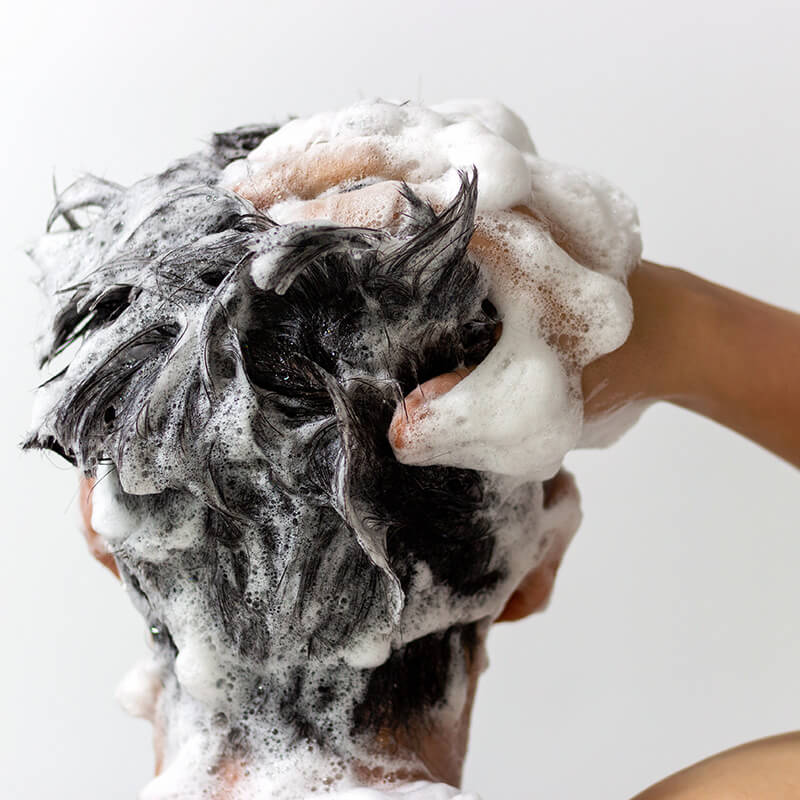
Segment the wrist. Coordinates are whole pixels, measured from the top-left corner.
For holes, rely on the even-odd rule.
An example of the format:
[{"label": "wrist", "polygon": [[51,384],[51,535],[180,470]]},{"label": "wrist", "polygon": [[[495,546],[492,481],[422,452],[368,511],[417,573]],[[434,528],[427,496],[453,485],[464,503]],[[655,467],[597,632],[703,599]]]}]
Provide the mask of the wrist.
[{"label": "wrist", "polygon": [[717,311],[713,285],[686,271],[649,262],[643,262],[628,282],[634,305],[634,323],[629,341],[635,357],[638,375],[634,381],[641,396],[651,402],[667,401],[682,405],[692,405],[700,400],[704,392],[707,356],[705,350],[711,341]]},{"label": "wrist", "polygon": [[710,337],[703,335],[703,328],[708,327],[713,299],[705,289],[706,283],[682,270],[643,261],[630,277],[627,286],[633,302],[634,319],[630,334],[621,347],[589,364],[584,370],[582,378],[586,419],[605,416],[620,409],[633,405],[642,408],[658,401],[668,401],[683,405],[691,405],[702,390],[703,374],[699,347]]}]

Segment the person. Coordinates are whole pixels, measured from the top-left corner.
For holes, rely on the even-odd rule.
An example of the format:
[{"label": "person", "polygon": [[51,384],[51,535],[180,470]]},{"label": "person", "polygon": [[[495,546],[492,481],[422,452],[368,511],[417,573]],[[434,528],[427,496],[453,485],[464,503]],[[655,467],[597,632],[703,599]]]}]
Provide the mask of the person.
[{"label": "person", "polygon": [[[226,312],[202,323],[210,337],[201,344],[210,378],[206,386],[188,381],[178,409],[160,407],[154,388],[166,383],[174,399],[175,389],[187,375],[180,361],[168,380],[161,379],[166,365],[164,340],[174,344],[176,332],[172,318],[144,316],[127,334],[125,359],[118,341],[101,342],[105,349],[90,354],[86,361],[89,372],[79,372],[64,393],[70,402],[57,407],[56,417],[40,428],[31,446],[48,447],[66,455],[83,469],[81,499],[90,548],[105,564],[124,579],[147,616],[163,664],[170,664],[171,674],[160,673],[157,688],[147,712],[156,722],[157,770],[186,749],[175,732],[186,719],[165,702],[165,696],[188,693],[201,698],[216,697],[200,670],[193,670],[193,664],[212,658],[187,635],[184,647],[180,617],[175,614],[170,595],[176,575],[187,575],[200,568],[195,547],[197,511],[179,492],[185,486],[202,487],[204,502],[200,527],[204,533],[213,531],[214,547],[202,546],[201,555],[215,564],[213,587],[226,586],[225,593],[217,594],[215,611],[236,631],[240,653],[255,653],[256,660],[268,659],[275,642],[283,634],[293,646],[297,644],[290,626],[269,631],[268,642],[256,632],[265,625],[264,608],[253,614],[252,599],[232,595],[230,587],[236,585],[237,559],[226,560],[225,553],[237,553],[237,541],[245,540],[250,548],[258,541],[251,536],[247,524],[226,513],[231,498],[241,499],[241,473],[221,474],[222,481],[203,481],[197,473],[188,474],[191,464],[164,464],[152,458],[153,438],[146,455],[136,448],[132,429],[146,438],[153,427],[162,446],[168,440],[170,414],[192,417],[197,412],[192,394],[200,388],[213,396],[214,391],[236,379],[238,361],[219,357],[226,348],[207,345],[212,334],[229,348],[227,336],[239,323],[236,306],[222,303]],[[611,413],[636,415],[653,402],[668,400],[713,419],[747,436],[794,464],[800,466],[800,433],[793,417],[800,391],[797,377],[783,367],[800,356],[800,317],[718,287],[682,271],[643,261],[627,282],[635,308],[633,331],[621,348],[589,364],[582,372],[586,419],[605,418]],[[388,757],[389,771],[362,763],[349,764],[363,786],[375,786],[404,795],[455,797],[456,791],[446,788],[458,785],[467,742],[470,710],[482,664],[481,646],[486,627],[459,620],[455,626],[404,642],[392,651],[391,671],[362,660],[359,665],[353,653],[335,662],[345,684],[367,668],[373,689],[368,702],[357,705],[355,713],[373,746],[371,753]],[[306,163],[288,164],[279,179],[283,186],[300,183],[312,174],[315,185],[304,192],[295,185],[295,195],[305,198],[305,204],[297,209],[298,220],[325,219],[349,227],[356,221],[362,226],[391,229],[408,210],[398,190],[403,174],[380,175],[388,180],[318,199],[321,192],[348,177],[356,183],[382,172],[374,160],[356,152],[347,160],[316,158],[312,171]],[[456,328],[479,323],[478,343],[452,340],[448,346],[460,349],[454,363],[464,363],[464,368],[436,370],[437,363],[453,362],[453,357],[428,359],[411,379],[398,381],[406,397],[378,415],[372,410],[375,399],[356,409],[368,418],[374,413],[374,425],[380,427],[396,452],[400,453],[414,434],[414,427],[424,418],[428,404],[469,376],[470,368],[479,363],[502,332],[501,321],[485,310],[479,316],[474,302],[480,298],[467,292],[455,305],[462,306]],[[798,780],[796,755],[800,744],[795,736],[787,736],[735,751],[674,778],[641,795],[641,799],[726,796],[732,786],[738,791],[755,791],[764,797],[787,797],[786,788]],[[281,321],[277,333],[249,327],[241,338],[247,346],[240,352],[249,378],[273,398],[280,391],[273,376],[296,383],[297,364],[290,373],[275,351],[280,355],[281,335],[299,336],[297,318],[311,295],[316,309],[323,300],[319,295],[320,279],[315,286],[301,281],[283,294],[281,302],[257,310]],[[475,495],[485,489],[462,476],[455,486],[442,484],[441,473],[436,471],[436,480],[402,496],[407,504],[425,506],[436,527],[436,510],[430,499],[443,501],[445,517],[436,529],[441,535],[447,522],[458,524],[467,544],[474,542],[474,548],[457,564],[460,569],[480,561],[483,566],[469,577],[473,581],[484,581],[480,588],[459,585],[461,595],[482,596],[493,590],[486,580],[487,556],[480,548],[487,532],[484,527],[475,537]],[[87,324],[97,324],[97,331],[109,330],[138,297],[129,278],[123,281],[117,273],[104,277],[102,286],[80,284],[71,305],[57,316],[59,325],[51,348],[58,350],[79,331],[84,336]],[[325,671],[325,682],[312,682],[304,671],[303,680],[314,684],[315,702],[308,706],[308,696],[301,685],[290,695],[285,675],[264,690],[261,683],[248,685],[247,715],[266,713],[269,719],[292,720],[292,743],[316,741],[322,730],[314,725],[325,718],[324,703],[320,706],[319,689],[335,694],[337,685]],[[186,289],[179,301],[187,306],[198,295],[225,299],[219,290],[225,280],[212,260],[208,240],[202,248],[166,237],[170,248],[165,268],[158,273],[159,289],[170,279],[167,297]],[[544,608],[570,535],[546,539],[547,551],[529,572],[515,577],[514,585],[499,595],[504,602],[491,617],[498,621],[519,619]],[[215,752],[216,797],[234,796],[251,772],[258,772],[257,751],[239,726],[217,714],[211,721],[201,718],[199,727],[223,729],[225,746]],[[263,233],[261,222],[239,208],[229,206],[209,212],[205,236],[227,235],[226,246],[239,243],[235,234]],[[318,384],[308,382],[316,376],[303,367],[305,382],[294,387],[293,396],[282,395],[285,414],[297,416],[309,403],[330,415],[330,401]],[[142,516],[159,521],[180,544],[168,549],[169,559],[182,560],[183,574],[164,566],[164,548],[153,554],[153,530],[142,531]],[[316,609],[305,618],[326,631],[317,647],[325,653],[324,639],[333,637],[337,647],[357,634],[352,625],[337,618],[320,618]],[[544,505],[556,507],[567,502],[574,488],[565,473],[561,473],[544,488]],[[324,576],[358,583],[358,573],[347,568],[356,557],[354,549],[344,549],[341,555],[334,550],[335,571]],[[411,554],[393,554],[392,567],[403,566],[403,556],[414,565],[424,558],[434,564],[436,556],[419,543]],[[130,420],[117,400],[111,406],[108,399],[120,397],[120,374],[127,380],[141,380],[124,399],[131,404]],[[439,221],[449,210],[454,218],[471,218],[468,209],[469,186],[462,197],[448,209],[436,209]],[[114,203],[120,203],[120,192],[107,190],[108,200],[104,200],[109,230],[119,223],[123,214],[114,212]],[[238,187],[239,195],[253,202],[257,210],[270,195],[270,186],[259,186],[255,195],[249,187]],[[367,459],[366,469],[356,473],[359,480],[367,481],[369,469],[389,470],[389,454],[382,452],[380,459]],[[498,245],[479,229],[467,242],[472,253]],[[441,698],[451,698],[448,687],[455,675],[462,694],[457,704],[442,714]],[[180,444],[188,453],[186,461],[198,461],[191,436],[198,437],[197,428],[192,426]],[[268,469],[270,480],[283,483],[291,472],[262,463],[260,470]],[[270,548],[257,552],[263,562],[276,556],[275,542],[286,544],[279,535],[271,534]],[[345,408],[334,410],[352,420],[356,416],[330,383],[324,385]],[[137,458],[144,459],[147,467],[136,476],[124,475],[124,469]],[[97,475],[98,464],[116,454],[110,478]],[[317,311],[300,321],[328,331],[330,316],[321,324]],[[231,270],[244,255],[233,247],[225,256],[225,265]],[[313,571],[299,578],[312,587],[321,565],[316,555]],[[322,466],[330,462],[325,448],[336,448],[338,442],[329,440],[320,449]],[[394,472],[397,487],[413,479],[409,472]],[[221,159],[230,139],[218,141],[213,158]],[[374,604],[375,592],[355,596],[356,602]],[[388,608],[378,607],[369,625],[386,616]],[[68,197],[61,204],[60,213],[70,215],[73,210]],[[455,258],[448,270],[463,269],[467,261]],[[392,505],[391,518],[403,519],[404,509]],[[220,406],[229,417],[236,410],[233,401]],[[177,625],[164,625],[158,614],[171,615]],[[141,408],[155,409],[151,419],[142,421]],[[351,434],[356,442],[366,438],[353,424]],[[164,207],[158,205],[157,225],[164,226]],[[188,288],[187,263],[196,267],[190,276],[196,280]],[[426,643],[419,659],[413,652],[417,642]],[[432,664],[445,671],[437,677],[428,673]],[[364,273],[353,277],[361,291],[364,287]],[[120,263],[120,269],[130,268],[130,252]],[[75,207],[86,199],[85,190],[72,201]],[[89,320],[80,308],[91,308],[97,315]],[[369,789],[353,789],[354,796],[368,796]],[[228,458],[243,451],[232,445],[227,451]],[[174,214],[174,228],[180,228],[184,218]],[[194,657],[179,665],[178,658],[188,652]],[[366,437],[370,444],[379,437],[371,429]],[[358,561],[360,572],[368,571],[368,562]],[[341,517],[351,525],[355,520],[345,511]],[[334,292],[349,291],[349,285],[337,285]],[[109,369],[98,378],[98,363]],[[167,458],[174,459],[179,450],[172,447]],[[139,479],[135,499],[129,490]],[[141,282],[141,260],[134,262]],[[265,301],[255,292],[249,302]],[[193,165],[192,182],[196,182],[198,165]],[[109,445],[110,431],[114,436],[115,452]],[[338,535],[338,527],[332,526],[329,538]],[[203,410],[213,421],[213,407]],[[410,468],[416,474],[433,468]],[[314,650],[306,648],[305,657],[310,660]],[[262,697],[277,697],[277,706]],[[293,558],[297,558],[298,544],[293,543]],[[406,590],[411,585],[407,576],[402,583]],[[96,449],[103,433],[103,451]],[[341,754],[344,745],[333,736]],[[205,616],[211,613],[207,605],[201,606]],[[172,256],[189,246],[179,259]],[[165,173],[174,179],[180,170]],[[302,546],[315,553],[313,548],[301,540]],[[205,457],[213,460],[214,453],[205,451]],[[352,605],[354,598],[345,596],[345,602]],[[342,459],[344,450],[337,450],[337,459]],[[324,229],[323,234],[331,237],[334,232]],[[356,242],[366,250],[370,243]],[[296,604],[300,598],[296,592],[292,599]],[[222,646],[214,640],[214,652]],[[279,648],[283,658],[289,649]],[[380,503],[391,502],[381,495]],[[148,306],[145,314],[156,313]],[[190,602],[199,596],[190,593]],[[121,420],[130,426],[126,432]],[[264,502],[263,495],[253,501]],[[255,705],[251,695],[259,696]],[[399,763],[413,766],[397,768]],[[386,405],[385,394],[379,402]]]},{"label": "person", "polygon": [[[715,421],[758,444],[800,469],[800,423],[796,415],[800,404],[800,316],[707,281],[686,271],[644,261],[627,282],[634,301],[634,327],[628,340],[620,349],[589,364],[582,373],[586,416],[601,415],[628,405],[667,401]],[[710,800],[739,797],[767,800],[800,798],[800,730],[747,743],[692,765],[637,795],[635,800]],[[406,399],[407,411],[394,419],[394,435],[400,438],[424,411],[426,402],[463,380],[464,374],[449,373],[430,380]],[[540,598],[550,591],[560,561],[556,559],[541,571],[532,574],[512,599],[506,618],[518,619],[539,608]]]},{"label": "person", "polygon": [[[585,418],[590,421],[633,408],[636,415],[655,402],[669,402],[719,423],[800,468],[800,316],[713,283],[687,271],[643,260],[627,281],[634,305],[634,324],[630,335],[622,347],[586,365],[582,375]],[[800,797],[800,731],[748,743],[691,766],[638,795],[636,800],[662,800],[740,796],[764,799]],[[367,207],[384,224],[398,215],[397,182],[385,181],[354,192],[310,200],[297,212],[300,217],[322,217],[352,224]],[[389,435],[398,451],[425,413],[427,404],[462,381],[470,369],[448,372],[423,383],[406,398],[393,417]],[[563,549],[551,552],[543,564],[529,574],[513,594],[498,621],[518,620],[545,607],[563,555]],[[333,153],[323,169],[329,187],[350,177],[361,181],[375,171],[373,158],[338,159]],[[271,178],[265,175],[267,186],[243,185],[243,192],[257,201],[272,192]],[[477,231],[470,246],[479,253],[499,246]],[[518,208],[517,213],[527,217],[528,209]]]},{"label": "person", "polygon": [[575,486],[566,474],[542,481],[508,483],[476,470],[403,465],[386,437],[398,399],[448,366],[479,364],[498,341],[498,320],[479,268],[466,253],[477,203],[476,178],[465,175],[446,208],[435,210],[407,190],[404,222],[392,230],[303,222],[277,224],[240,195],[219,184],[223,169],[270,132],[264,127],[216,136],[209,148],[127,188],[87,176],[60,194],[51,220],[64,219],[67,229],[50,231],[34,249],[52,304],[40,345],[44,368],[54,372],[41,387],[28,447],[58,452],[79,470],[94,551],[118,574],[151,633],[153,657],[125,683],[125,704],[131,711],[154,721],[158,774],[143,797],[299,796],[322,787],[345,791],[361,785],[447,798],[456,794],[489,620],[498,617],[526,571],[546,558],[545,550],[565,546],[579,519]]}]

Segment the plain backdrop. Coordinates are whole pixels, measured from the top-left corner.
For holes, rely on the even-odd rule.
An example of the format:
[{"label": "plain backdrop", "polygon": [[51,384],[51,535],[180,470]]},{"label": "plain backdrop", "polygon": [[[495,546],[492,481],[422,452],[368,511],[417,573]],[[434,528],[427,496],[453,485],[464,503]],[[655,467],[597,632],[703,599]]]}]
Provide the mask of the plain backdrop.
[{"label": "plain backdrop", "polygon": [[[372,95],[434,102],[456,96],[494,96],[522,114],[542,155],[598,171],[628,191],[640,209],[646,258],[686,268],[776,304],[800,309],[800,109],[800,5],[794,2],[502,2],[200,2],[41,2],[3,3],[0,45],[2,96],[0,214],[3,280],[1,296],[3,533],[0,578],[3,643],[0,664],[0,798],[132,798],[153,770],[148,725],[126,717],[113,700],[114,685],[145,648],[143,626],[111,576],[90,561],[78,532],[75,477],[57,458],[19,453],[37,380],[31,349],[39,303],[23,247],[40,233],[52,202],[52,178],[62,186],[85,170],[122,182],[132,181],[201,146],[211,131],[330,108]],[[479,691],[465,785],[489,800],[563,799],[621,800],[687,763],[743,741],[800,727],[800,638],[796,633],[800,552],[797,471],[743,439],[685,411],[654,407],[617,447],[568,457],[584,495],[584,524],[566,560],[548,613],[492,633],[490,668]]]}]

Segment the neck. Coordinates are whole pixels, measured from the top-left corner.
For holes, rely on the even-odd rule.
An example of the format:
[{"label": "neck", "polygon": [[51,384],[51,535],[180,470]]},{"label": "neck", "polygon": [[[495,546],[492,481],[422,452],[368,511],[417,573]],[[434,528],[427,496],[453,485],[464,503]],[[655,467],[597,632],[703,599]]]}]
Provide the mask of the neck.
[{"label": "neck", "polygon": [[[347,737],[332,731],[330,738],[315,742],[300,733],[287,737],[282,730],[286,724],[268,715],[245,726],[232,726],[226,717],[187,697],[173,677],[159,676],[151,665],[121,687],[121,697],[128,710],[153,721],[156,758],[156,777],[144,790],[141,800],[176,800],[205,793],[216,800],[234,800],[238,798],[302,798],[318,789],[387,786],[423,780],[459,786],[468,740],[470,716],[480,668],[470,668],[466,680],[453,680],[444,702],[403,726],[381,727],[377,730]],[[130,684],[136,685],[139,697],[131,703]]]}]

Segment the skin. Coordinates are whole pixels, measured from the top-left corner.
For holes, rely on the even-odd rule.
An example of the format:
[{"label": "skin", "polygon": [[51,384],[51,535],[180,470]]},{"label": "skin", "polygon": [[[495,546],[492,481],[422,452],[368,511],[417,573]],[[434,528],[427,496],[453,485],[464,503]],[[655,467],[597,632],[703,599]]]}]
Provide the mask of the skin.
[{"label": "skin", "polygon": [[[586,417],[601,415],[627,404],[669,401],[724,424],[800,468],[800,433],[795,410],[800,404],[800,376],[784,365],[800,363],[800,315],[765,304],[677,269],[643,262],[628,282],[635,309],[635,326],[623,347],[587,366],[583,374]],[[706,800],[736,798],[787,800],[800,796],[800,734],[795,732],[752,742],[714,756],[665,779],[637,796],[635,800]],[[471,675],[469,699],[464,715],[450,731],[435,730],[414,745],[425,768],[420,773],[396,778],[440,780],[457,784],[466,747],[470,711],[480,669],[476,664]],[[557,542],[537,569],[524,578],[497,621],[519,620],[546,607],[564,551]],[[409,394],[393,419],[388,435],[396,447],[402,447],[403,437],[425,411],[425,403],[463,381],[470,371],[461,369],[433,378]],[[91,481],[82,480],[80,496],[87,543],[93,555],[117,576],[116,566],[99,536],[91,529]],[[388,749],[412,746],[391,732],[385,732],[379,745]],[[238,770],[229,767],[222,771],[231,786],[237,779]],[[159,744],[162,732],[155,726],[157,768],[161,760]],[[363,769],[364,782],[376,782],[383,778]]]},{"label": "skin", "polygon": [[[800,425],[797,421],[797,410],[800,406],[800,375],[786,366],[800,363],[800,316],[704,280],[688,272],[643,261],[627,283],[634,303],[634,326],[623,347],[588,364],[582,374],[585,419],[591,420],[630,405],[648,405],[665,400],[697,413],[731,429],[800,468]],[[401,450],[417,419],[425,412],[425,402],[447,391],[468,375],[469,369],[432,378],[413,391],[391,421],[390,440]]]},{"label": "skin", "polygon": [[[630,404],[645,405],[667,400],[726,426],[800,468],[800,425],[797,421],[797,409],[800,405],[800,373],[786,366],[800,363],[800,316],[703,280],[685,271],[644,261],[627,283],[634,302],[635,323],[630,336],[621,348],[586,366],[582,378],[586,418],[598,417]],[[748,743],[690,766],[637,795],[636,800],[788,800],[800,797],[800,731]],[[435,377],[415,390],[394,417],[389,436],[400,450],[404,439],[425,410],[425,402],[451,389],[468,374],[466,370]],[[563,551],[549,554],[542,566],[527,576],[510,601],[500,620],[521,618],[534,610],[542,597],[550,593]]]},{"label": "skin", "polygon": [[592,398],[587,408],[588,416],[628,402],[666,400],[704,416],[739,433],[800,469],[800,426],[797,421],[797,409],[800,405],[800,373],[791,367],[800,363],[800,315],[759,301],[679,269],[644,262],[629,280],[636,319],[632,333],[625,346],[589,365],[584,372],[584,392]]},{"label": "skin", "polygon": [[[420,766],[414,771],[405,770],[388,774],[365,765],[352,765],[354,773],[365,785],[377,785],[386,781],[401,783],[422,780],[459,785],[463,764],[467,749],[471,714],[482,666],[477,660],[469,663],[466,703],[458,719],[432,716],[409,730],[382,730],[377,734],[374,746],[376,754],[414,761]],[[546,607],[564,547],[554,547],[536,571],[525,578],[510,599],[499,620],[518,620]],[[90,554],[120,581],[118,569],[104,542],[91,525],[93,478],[80,478],[79,497],[84,536]],[[231,788],[241,780],[243,769],[239,760],[221,762],[215,775],[220,786],[213,800],[225,800]],[[156,703],[147,718],[153,723],[153,743],[156,775],[160,774],[164,765],[164,742],[166,738],[163,720],[159,716]]]},{"label": "skin", "polygon": [[[629,278],[628,287],[634,303],[634,326],[623,347],[588,364],[582,373],[585,418],[589,421],[630,405],[641,408],[660,401],[670,402],[706,417],[752,440],[796,467],[800,467],[800,427],[795,418],[800,403],[800,372],[786,367],[800,362],[800,316],[702,279],[686,271],[643,261]],[[740,797],[789,800],[800,795],[800,732],[750,743],[703,761],[645,791],[635,800],[681,800]],[[373,221],[389,228],[401,212],[396,175],[379,176],[390,180],[368,187],[369,199],[363,189],[303,203],[295,212],[297,219],[324,218],[344,224],[369,224]],[[499,620],[518,620],[546,606],[564,550],[557,542],[542,564],[525,578],[510,599]],[[398,408],[388,433],[393,446],[400,451],[429,400],[449,390],[468,375],[469,370],[461,369],[431,379],[412,392]],[[503,263],[497,257],[497,247],[479,221],[469,249],[484,263]],[[347,180],[348,164],[333,157],[336,166],[327,173],[334,179],[327,188]],[[554,239],[570,256],[583,261],[555,225],[548,225]],[[530,218],[532,223],[549,224],[527,208],[516,208],[515,212]],[[364,208],[373,209],[374,218],[364,217]],[[558,344],[568,350],[570,342],[558,339]]]},{"label": "skin", "polygon": [[714,756],[669,777],[636,796],[635,800],[713,800],[717,798],[729,800],[792,800],[800,796],[800,733],[795,732],[772,737],[745,744]]},{"label": "skin", "polygon": [[[753,441],[800,468],[800,427],[795,418],[800,403],[800,372],[786,367],[800,362],[800,317],[677,269],[643,261],[629,278],[628,287],[634,303],[634,326],[624,346],[586,366],[582,375],[585,419],[590,420],[630,406],[639,408],[666,400],[709,418]],[[362,142],[345,147],[323,142],[280,162],[263,163],[235,189],[262,210],[288,197],[300,199],[292,211],[292,220],[324,219],[347,225],[394,228],[404,210],[399,181],[409,178],[414,166],[386,158],[386,153]],[[634,800],[687,800],[741,798],[788,800],[800,797],[800,732],[754,742],[715,756],[670,777],[638,795]],[[376,747],[414,749],[424,767],[418,775],[396,776],[399,780],[424,778],[458,784],[466,750],[470,712],[481,667],[472,668],[468,701],[463,715],[445,730],[433,723],[427,734],[410,741],[397,732],[383,732]],[[566,545],[556,540],[542,562],[519,584],[497,621],[519,620],[546,607]],[[431,399],[446,392],[470,374],[467,368],[432,378],[410,393],[398,408],[387,435],[399,452]],[[478,218],[470,250],[482,263],[496,263],[500,269],[514,269],[497,256],[501,248]],[[81,505],[90,551],[116,574],[113,558],[91,528],[91,483],[81,483]],[[528,208],[511,209],[529,224],[545,225],[558,244],[577,260],[583,260],[555,225]],[[320,198],[318,194],[337,186],[349,189],[366,178],[381,182]],[[549,337],[568,359],[572,342],[554,330]],[[237,768],[222,768],[229,787],[238,781]],[[530,289],[542,293],[558,309],[558,299],[542,285]],[[363,768],[365,784],[385,779]],[[555,480],[551,502],[566,488]],[[156,759],[160,764],[159,731],[156,725]],[[424,188],[411,186],[424,197]]]}]

